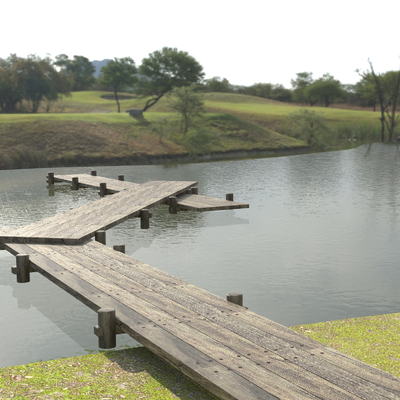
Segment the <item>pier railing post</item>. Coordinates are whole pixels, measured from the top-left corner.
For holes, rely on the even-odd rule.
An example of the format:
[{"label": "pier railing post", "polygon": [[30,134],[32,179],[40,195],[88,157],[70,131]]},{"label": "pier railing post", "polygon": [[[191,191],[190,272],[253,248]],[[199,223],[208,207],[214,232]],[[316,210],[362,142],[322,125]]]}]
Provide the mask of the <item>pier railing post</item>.
[{"label": "pier railing post", "polygon": [[71,189],[74,190],[78,190],[79,188],[79,178],[77,177],[73,177],[72,180],[72,184]]},{"label": "pier railing post", "polygon": [[104,245],[106,245],[106,231],[104,230],[100,230],[95,232],[95,241],[96,241]]},{"label": "pier railing post", "polygon": [[192,194],[198,195],[198,189],[199,188],[195,187],[190,190],[192,190]]},{"label": "pier railing post", "polygon": [[228,293],[226,296],[226,300],[229,302],[243,306],[243,294],[235,292],[231,292],[233,293]]},{"label": "pier railing post", "polygon": [[114,245],[113,248],[113,250],[120,252],[124,254],[125,254],[125,245],[123,244],[117,244],[119,245]]},{"label": "pier railing post", "polygon": [[92,170],[91,172],[91,176],[97,176],[97,171],[96,170]]},{"label": "pier railing post", "polygon": [[176,196],[172,196],[170,197],[169,198],[169,213],[172,214],[177,214],[177,198]]},{"label": "pier railing post", "polygon": [[124,181],[124,175],[118,175],[118,180],[120,181]]},{"label": "pier railing post", "polygon": [[95,335],[99,337],[99,348],[106,349],[110,349],[116,347],[116,338],[115,315],[115,310],[110,308],[102,308],[98,310],[98,325],[94,326],[94,331]]},{"label": "pier railing post", "polygon": [[30,266],[29,255],[27,254],[19,254],[17,255],[16,256],[16,267],[13,267],[12,270],[13,273],[16,273],[17,277],[17,282],[20,283],[26,283],[30,282]]},{"label": "pier railing post", "polygon": [[149,227],[150,211],[147,209],[143,209],[140,214],[141,224],[141,229],[149,229]]},{"label": "pier railing post", "polygon": [[54,172],[49,172],[47,176],[47,182],[50,186],[50,184],[53,185],[54,185]]},{"label": "pier railing post", "polygon": [[105,183],[100,183],[100,191],[99,193],[101,197],[104,197],[107,193],[107,184]]},{"label": "pier railing post", "polygon": [[233,193],[230,193],[226,194],[226,200],[229,201],[233,201]]}]

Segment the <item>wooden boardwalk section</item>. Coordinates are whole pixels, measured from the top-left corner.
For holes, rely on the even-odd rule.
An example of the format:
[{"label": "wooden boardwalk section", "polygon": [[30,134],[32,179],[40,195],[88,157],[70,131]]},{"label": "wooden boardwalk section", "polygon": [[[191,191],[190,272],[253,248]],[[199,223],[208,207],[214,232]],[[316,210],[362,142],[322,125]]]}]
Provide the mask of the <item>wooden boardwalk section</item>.
[{"label": "wooden boardwalk section", "polygon": [[[0,243],[5,249],[18,257],[30,258],[23,273],[21,264],[14,271],[20,277],[28,270],[37,271],[99,314],[106,309],[115,310],[115,325],[95,327],[95,332],[102,337],[107,329],[117,333],[125,332],[219,398],[229,400],[235,399],[246,400],[265,399],[300,400],[304,399],[351,400],[362,399],[371,400],[400,399],[400,379],[308,338],[270,320],[166,273],[94,241],[72,245],[51,243],[16,243],[1,240],[25,228],[0,228]],[[124,190],[119,193],[105,198],[119,200],[117,196],[129,190]]]}]

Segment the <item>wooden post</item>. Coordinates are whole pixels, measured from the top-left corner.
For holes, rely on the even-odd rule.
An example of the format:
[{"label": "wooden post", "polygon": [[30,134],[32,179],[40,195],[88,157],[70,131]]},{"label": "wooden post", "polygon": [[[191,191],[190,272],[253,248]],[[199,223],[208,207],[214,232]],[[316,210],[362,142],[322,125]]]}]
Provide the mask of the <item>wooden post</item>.
[{"label": "wooden post", "polygon": [[96,170],[92,170],[91,172],[91,176],[97,176],[97,171]]},{"label": "wooden post", "polygon": [[100,191],[99,193],[101,197],[104,197],[107,193],[107,184],[105,183],[100,183]]},{"label": "wooden post", "polygon": [[230,193],[226,194],[226,200],[229,201],[233,201],[233,193]]},{"label": "wooden post", "polygon": [[72,184],[71,189],[74,190],[78,190],[79,188],[79,181],[78,177],[73,177],[72,180]]},{"label": "wooden post", "polygon": [[149,225],[150,213],[148,209],[143,209],[140,214],[141,222],[141,229],[149,229]]},{"label": "wooden post", "polygon": [[192,194],[198,195],[198,189],[199,188],[196,187],[192,188]]},{"label": "wooden post", "polygon": [[103,349],[110,349],[116,347],[116,338],[115,315],[115,310],[110,308],[102,308],[98,310],[98,325],[94,326],[94,331],[95,335],[99,337],[99,347]]},{"label": "wooden post", "polygon": [[106,245],[106,231],[104,230],[100,230],[95,232],[95,241],[96,241],[104,245]]},{"label": "wooden post", "polygon": [[30,277],[29,266],[30,264],[29,259],[29,255],[27,254],[18,254],[17,256],[16,254],[16,259],[17,267],[16,265],[17,277],[17,282],[20,283],[26,283],[30,282]]},{"label": "wooden post", "polygon": [[191,188],[186,190],[186,194],[192,194],[192,189]]},{"label": "wooden post", "polygon": [[177,198],[176,196],[172,196],[170,197],[169,198],[169,213],[173,214],[177,214]]},{"label": "wooden post", "polygon": [[226,296],[226,300],[229,302],[243,306],[243,294],[235,292],[231,292],[233,293],[228,293]]},{"label": "wooden post", "polygon": [[47,183],[53,185],[54,185],[54,172],[49,172],[47,176]]},{"label": "wooden post", "polygon": [[123,244],[119,244],[121,245],[114,245],[113,248],[114,250],[122,253],[125,254],[125,245]]},{"label": "wooden post", "polygon": [[118,180],[120,181],[124,181],[124,175],[118,175]]}]

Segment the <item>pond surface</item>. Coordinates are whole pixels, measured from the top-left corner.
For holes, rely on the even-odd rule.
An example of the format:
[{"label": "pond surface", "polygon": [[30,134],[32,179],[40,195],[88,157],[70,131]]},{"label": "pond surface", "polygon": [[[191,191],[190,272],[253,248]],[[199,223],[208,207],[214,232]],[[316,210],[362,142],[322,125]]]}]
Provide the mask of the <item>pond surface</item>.
[{"label": "pond surface", "polygon": [[[95,168],[99,175],[114,178],[123,173],[126,180],[141,183],[151,180],[194,180],[199,182],[199,193],[224,199],[226,193],[234,192],[235,200],[250,203],[250,209],[201,213],[188,211],[170,215],[165,205],[154,207],[150,230],[140,230],[138,219],[129,220],[107,232],[107,245],[125,244],[127,254],[223,297],[230,291],[243,292],[245,307],[286,326],[400,311],[400,160],[398,146],[376,144],[345,151],[261,159],[178,165],[65,168],[54,169],[55,173],[88,173]],[[98,321],[95,313],[39,274],[32,274],[30,284],[17,284],[10,270],[16,259],[5,251],[0,251],[0,367],[56,358],[79,355],[99,350],[92,328]],[[96,189],[71,190],[67,184],[58,184],[48,189],[44,180],[48,169],[0,171],[0,226],[24,225],[97,199]],[[128,335],[118,335],[118,349],[136,344]]]}]

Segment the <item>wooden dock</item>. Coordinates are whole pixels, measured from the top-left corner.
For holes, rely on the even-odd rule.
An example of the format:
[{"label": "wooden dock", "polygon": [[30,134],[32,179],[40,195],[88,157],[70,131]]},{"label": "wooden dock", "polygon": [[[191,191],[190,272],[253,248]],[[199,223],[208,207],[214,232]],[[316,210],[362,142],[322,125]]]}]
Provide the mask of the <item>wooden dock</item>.
[{"label": "wooden dock", "polygon": [[[29,271],[37,271],[52,281],[99,314],[99,325],[94,329],[104,347],[111,347],[116,334],[125,332],[219,398],[248,400],[263,399],[311,400],[320,399],[344,400],[367,399],[400,399],[400,379],[332,349],[287,328],[217,296],[95,241],[87,241],[76,245],[52,244],[13,243],[2,239],[16,232],[14,228],[0,228],[0,242],[5,249],[17,256],[17,268],[12,269],[20,282],[29,281]],[[106,198],[115,199],[126,190]],[[111,317],[111,323],[106,322],[105,316]]]}]

